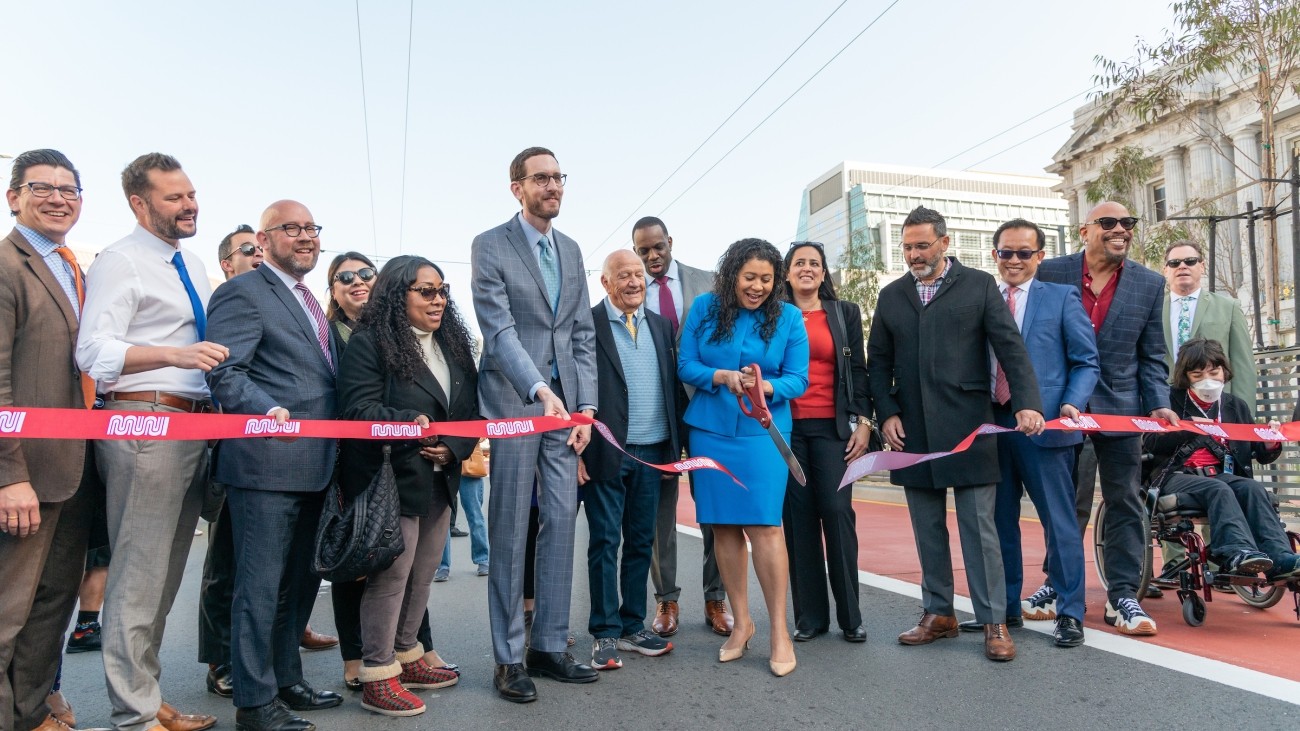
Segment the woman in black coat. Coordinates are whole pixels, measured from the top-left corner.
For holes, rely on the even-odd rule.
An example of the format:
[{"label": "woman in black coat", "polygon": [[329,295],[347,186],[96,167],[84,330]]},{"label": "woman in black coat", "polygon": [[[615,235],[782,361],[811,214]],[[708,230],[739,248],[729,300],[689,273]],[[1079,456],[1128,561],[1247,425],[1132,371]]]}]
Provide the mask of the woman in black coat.
[{"label": "woman in black coat", "polygon": [[[1151,484],[1160,487],[1162,494],[1178,494],[1179,503],[1207,512],[1211,525],[1210,554],[1224,572],[1251,575],[1263,572],[1269,580],[1300,576],[1300,559],[1293,551],[1265,486],[1253,480],[1252,460],[1265,464],[1275,461],[1281,452],[1281,443],[1234,441],[1183,431],[1143,435],[1144,450],[1153,454]],[[1200,423],[1255,424],[1250,411],[1242,399],[1223,391],[1223,385],[1232,379],[1232,369],[1220,342],[1197,338],[1187,341],[1179,351],[1170,392],[1171,409],[1182,419]]]},{"label": "woman in black coat", "polygon": [[[337,375],[340,411],[344,419],[428,423],[479,419],[473,341],[452,300],[440,268],[422,257],[402,256],[389,261],[377,279],[358,328],[350,338]],[[458,677],[454,671],[429,665],[416,636],[448,532],[451,502],[458,484],[461,460],[467,458],[477,441],[472,438],[436,437],[426,440],[388,442],[401,505],[401,527],[406,549],[391,567],[368,578],[362,601],[363,707],[385,715],[408,716],[424,712],[424,703],[406,688],[438,688],[454,684]],[[344,495],[351,498],[365,490],[382,466],[384,441],[346,440],[340,447],[339,482]]]}]

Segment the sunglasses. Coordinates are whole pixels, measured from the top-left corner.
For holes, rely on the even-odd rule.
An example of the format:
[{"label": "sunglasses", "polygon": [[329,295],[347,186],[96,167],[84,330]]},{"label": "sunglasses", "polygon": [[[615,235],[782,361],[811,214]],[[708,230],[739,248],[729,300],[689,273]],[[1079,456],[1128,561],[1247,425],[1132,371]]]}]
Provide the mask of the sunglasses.
[{"label": "sunglasses", "polygon": [[369,282],[376,277],[376,272],[373,268],[367,267],[353,271],[343,271],[335,274],[333,281],[342,283],[346,286],[350,286],[358,278],[363,282]]},{"label": "sunglasses", "polygon": [[408,291],[414,292],[420,295],[425,301],[432,302],[436,297],[441,296],[444,301],[448,301],[450,296],[450,285],[445,283],[440,286],[436,287],[429,285],[418,287],[409,287]]},{"label": "sunglasses", "polygon": [[824,247],[822,243],[813,241],[794,241],[789,244],[788,253],[801,247],[808,246],[813,247],[824,254]]},{"label": "sunglasses", "polygon": [[1100,217],[1088,223],[1100,225],[1102,229],[1108,231],[1113,229],[1117,223],[1126,231],[1131,231],[1135,226],[1139,219],[1136,217],[1129,216],[1120,218],[1112,217]]},{"label": "sunglasses", "polygon": [[262,246],[250,243],[246,243],[241,245],[236,249],[232,251],[225,257],[222,260],[228,259],[238,253],[248,257],[255,255],[255,253],[264,251]]},{"label": "sunglasses", "polygon": [[1166,268],[1176,269],[1181,266],[1193,267],[1201,263],[1203,259],[1200,257],[1189,257],[1181,259],[1172,259],[1165,262]]},{"label": "sunglasses", "polygon": [[1010,260],[1016,257],[1022,261],[1028,261],[1043,250],[1016,250],[996,249],[995,253],[997,257],[1003,260]]}]

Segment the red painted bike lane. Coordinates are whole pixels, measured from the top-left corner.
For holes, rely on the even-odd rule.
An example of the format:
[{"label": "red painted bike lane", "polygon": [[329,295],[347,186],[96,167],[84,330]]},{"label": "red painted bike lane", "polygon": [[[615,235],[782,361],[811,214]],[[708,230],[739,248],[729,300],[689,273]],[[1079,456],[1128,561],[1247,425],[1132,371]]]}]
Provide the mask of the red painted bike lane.
[{"label": "red painted bike lane", "polygon": [[[1287,595],[1274,607],[1263,611],[1247,605],[1235,595],[1215,592],[1202,627],[1191,627],[1183,621],[1181,607],[1173,591],[1166,591],[1164,598],[1143,600],[1143,608],[1156,620],[1160,633],[1155,637],[1134,639],[1291,680],[1300,682],[1300,667],[1291,651],[1300,639],[1300,620],[1296,617],[1292,594]],[[920,585],[920,569],[906,505],[855,499],[859,545],[858,565],[861,570],[913,584]],[[1022,518],[1022,538],[1025,568],[1025,596],[1035,590],[1041,582],[1041,567],[1045,552],[1042,528],[1036,520]],[[1098,581],[1092,551],[1091,528],[1085,535],[1087,570],[1087,604],[1085,625],[1091,629],[1118,634],[1102,620],[1106,597]],[[950,509],[948,522],[957,593],[969,597],[954,513]],[[684,484],[678,506],[678,523],[698,527],[689,491]]]}]

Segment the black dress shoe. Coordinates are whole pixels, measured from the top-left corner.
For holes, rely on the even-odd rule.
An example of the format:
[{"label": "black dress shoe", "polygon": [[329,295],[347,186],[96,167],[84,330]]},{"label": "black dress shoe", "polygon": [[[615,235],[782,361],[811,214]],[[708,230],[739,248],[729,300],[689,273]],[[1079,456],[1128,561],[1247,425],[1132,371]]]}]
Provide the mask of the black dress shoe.
[{"label": "black dress shoe", "polygon": [[292,713],[282,701],[277,699],[263,706],[251,708],[238,708],[236,714],[236,731],[315,731],[316,725]]},{"label": "black dress shoe", "polygon": [[224,698],[229,698],[233,697],[232,667],[229,663],[210,666],[207,676],[206,683],[208,692],[212,693]]},{"label": "black dress shoe", "polygon": [[529,649],[525,656],[528,676],[543,676],[565,683],[586,683],[598,680],[598,672],[591,666],[577,662],[569,652],[543,652]]},{"label": "black dress shoe", "polygon": [[525,703],[537,700],[537,693],[535,685],[522,664],[497,664],[494,676],[494,684],[499,695],[506,700],[518,703]]},{"label": "black dress shoe", "polygon": [[855,628],[844,630],[844,639],[849,642],[854,643],[862,643],[867,641],[867,632],[864,625],[860,625]]},{"label": "black dress shoe", "polygon": [[[958,628],[963,632],[983,632],[985,625],[976,620],[972,620],[959,623]],[[1006,616],[1004,624],[1009,628],[1018,628],[1023,627],[1024,621],[1022,616]]]},{"label": "black dress shoe", "polygon": [[818,636],[827,632],[826,629],[817,630],[797,629],[792,635],[792,639],[797,642],[807,642],[813,640]]},{"label": "black dress shoe", "polygon": [[1054,644],[1059,647],[1076,647],[1084,644],[1084,632],[1080,620],[1067,616],[1058,616],[1053,633]]},{"label": "black dress shoe", "polygon": [[303,682],[291,686],[279,689],[278,696],[289,708],[295,711],[311,711],[327,709],[341,705],[344,697],[331,691],[316,691]]}]

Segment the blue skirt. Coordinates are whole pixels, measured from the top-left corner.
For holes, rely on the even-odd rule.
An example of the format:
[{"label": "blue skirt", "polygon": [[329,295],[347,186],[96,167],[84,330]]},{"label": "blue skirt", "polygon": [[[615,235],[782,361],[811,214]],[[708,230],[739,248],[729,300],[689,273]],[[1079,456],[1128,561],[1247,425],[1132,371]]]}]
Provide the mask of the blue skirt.
[{"label": "blue skirt", "polygon": [[[713,470],[694,471],[694,498],[698,523],[704,524],[757,525],[777,526],[781,524],[788,469],[777,448],[768,435],[729,437],[690,426],[689,439],[689,454],[711,457],[729,469],[745,486],[738,485],[724,473]],[[782,433],[788,444],[791,435]]]}]

